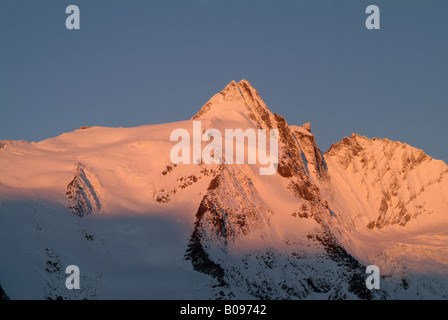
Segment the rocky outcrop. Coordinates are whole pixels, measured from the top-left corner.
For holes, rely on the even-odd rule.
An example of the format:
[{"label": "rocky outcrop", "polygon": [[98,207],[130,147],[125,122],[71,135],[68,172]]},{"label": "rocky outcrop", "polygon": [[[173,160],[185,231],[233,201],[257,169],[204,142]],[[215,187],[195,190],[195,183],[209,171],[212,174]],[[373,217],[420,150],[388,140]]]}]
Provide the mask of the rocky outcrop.
[{"label": "rocky outcrop", "polygon": [[308,122],[300,127],[294,126],[290,126],[292,133],[300,147],[301,152],[300,156],[309,175],[314,184],[323,179],[328,179],[327,168],[324,157],[315,140],[315,136],[311,132],[311,127]]},{"label": "rocky outcrop", "polygon": [[76,164],[76,172],[74,178],[67,186],[66,195],[69,201],[67,207],[72,213],[80,217],[84,217],[93,213],[97,213],[101,211],[101,203],[99,197],[99,191],[101,190],[101,186],[96,176],[80,162]]}]

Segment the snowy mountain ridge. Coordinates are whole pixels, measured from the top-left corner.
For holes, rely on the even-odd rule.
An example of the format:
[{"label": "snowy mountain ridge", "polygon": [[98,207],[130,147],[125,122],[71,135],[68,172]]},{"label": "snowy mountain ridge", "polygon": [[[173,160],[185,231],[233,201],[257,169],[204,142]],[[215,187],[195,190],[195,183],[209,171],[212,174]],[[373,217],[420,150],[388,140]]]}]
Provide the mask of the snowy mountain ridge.
[{"label": "snowy mountain ridge", "polygon": [[[36,143],[5,140],[0,143],[0,245],[2,257],[0,265],[0,285],[6,295],[13,299],[109,299],[376,299],[427,298],[446,299],[448,295],[448,196],[448,166],[442,161],[432,159],[422,151],[402,143],[353,135],[335,144],[323,154],[319,149],[309,123],[299,126],[289,125],[283,117],[270,111],[256,90],[245,80],[232,82],[209,100],[191,120],[132,128],[87,127]],[[170,132],[180,127],[192,132],[192,121],[200,121],[203,129],[278,129],[278,172],[271,176],[259,175],[259,164],[173,164],[170,160]],[[80,268],[82,288],[76,292],[65,289],[64,267],[73,263]],[[377,264],[381,271],[381,290],[368,290],[365,285],[365,266]]]}]

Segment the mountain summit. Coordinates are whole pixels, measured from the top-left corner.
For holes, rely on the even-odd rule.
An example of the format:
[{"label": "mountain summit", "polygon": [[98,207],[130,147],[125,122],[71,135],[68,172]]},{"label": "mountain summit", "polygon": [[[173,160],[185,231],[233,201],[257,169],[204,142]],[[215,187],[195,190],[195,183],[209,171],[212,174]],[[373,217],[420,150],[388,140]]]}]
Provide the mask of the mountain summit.
[{"label": "mountain summit", "polygon": [[248,81],[243,79],[239,82],[232,81],[219,93],[214,95],[200,110],[192,119],[194,120],[210,118],[213,119],[228,119],[232,117],[242,116],[255,122],[257,128],[272,129],[272,125],[275,121],[274,116],[261,98],[256,89],[254,89]]},{"label": "mountain summit", "polygon": [[[442,161],[434,160],[422,151],[403,143],[354,135],[336,143],[325,154],[319,149],[309,123],[290,126],[283,117],[270,111],[256,90],[245,80],[230,82],[221,92],[214,95],[191,120],[132,128],[85,128],[37,143],[0,141],[0,297],[16,299],[217,299],[446,299],[448,295],[448,199],[448,166]],[[178,128],[191,132],[193,121],[201,120],[204,129],[278,129],[278,169],[276,174],[261,176],[258,164],[172,164],[169,151],[176,142],[170,141],[170,134]],[[78,265],[81,276],[81,290],[67,290],[65,268],[69,265]],[[366,268],[369,264],[378,266],[381,274],[380,290],[366,288]]]}]

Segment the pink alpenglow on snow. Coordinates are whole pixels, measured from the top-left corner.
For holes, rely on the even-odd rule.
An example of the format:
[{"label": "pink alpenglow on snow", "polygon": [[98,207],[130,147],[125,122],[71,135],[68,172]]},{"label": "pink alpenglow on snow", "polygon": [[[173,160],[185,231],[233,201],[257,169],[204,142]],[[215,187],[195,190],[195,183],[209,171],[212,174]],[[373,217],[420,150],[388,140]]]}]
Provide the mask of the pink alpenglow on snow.
[{"label": "pink alpenglow on snow", "polygon": [[[419,299],[448,299],[448,166],[442,161],[433,159],[422,151],[400,142],[352,135],[334,144],[327,152],[321,152],[307,120],[300,126],[290,124],[281,116],[270,111],[256,90],[245,80],[233,81],[209,100],[191,120],[130,128],[85,127],[38,143],[6,140],[0,142],[0,298],[7,296],[13,299]],[[66,289],[66,267],[72,265],[79,266],[80,290]],[[368,265],[378,266],[379,277],[378,289],[366,287]]]},{"label": "pink alpenglow on snow", "polygon": [[[189,131],[183,128],[179,128],[172,131],[170,137],[170,141],[177,141],[181,139],[170,151],[170,158],[173,164],[199,164],[203,163],[208,164],[234,164],[234,149],[236,149],[236,159],[235,164],[251,164],[268,165],[268,168],[260,167],[259,170],[260,175],[271,175],[277,173],[278,163],[278,129],[269,129],[269,149],[266,148],[267,137],[265,129],[256,129],[249,128],[244,131],[241,129],[225,129],[225,153],[223,153],[223,137],[220,131],[212,128],[202,131],[201,126],[201,120],[193,122],[193,141],[191,145]],[[211,141],[201,150],[202,142]],[[192,144],[192,159],[190,155],[190,147]],[[265,153],[269,151],[269,156]],[[236,139],[236,145],[233,144]],[[247,157],[247,162],[244,161]]]}]

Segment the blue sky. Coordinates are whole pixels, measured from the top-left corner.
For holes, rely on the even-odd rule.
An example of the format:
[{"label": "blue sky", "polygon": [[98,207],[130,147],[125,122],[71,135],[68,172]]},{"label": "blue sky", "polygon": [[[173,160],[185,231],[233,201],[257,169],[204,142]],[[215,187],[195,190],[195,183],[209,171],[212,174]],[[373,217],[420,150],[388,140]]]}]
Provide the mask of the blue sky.
[{"label": "blue sky", "polygon": [[[272,1],[256,0],[123,1],[0,0],[0,139],[39,141],[88,125],[126,127],[190,119],[209,98],[232,80],[247,79],[258,91],[271,110],[285,117],[288,123],[300,125],[309,121],[322,151],[353,132],[370,137],[378,137],[401,141],[422,149],[431,156],[448,162],[448,79],[448,20],[448,3],[444,1],[359,1]],[[377,4],[381,11],[381,29],[369,31],[365,27],[365,8],[370,4]],[[81,13],[81,30],[65,29],[65,7],[71,4],[79,5]]]}]

